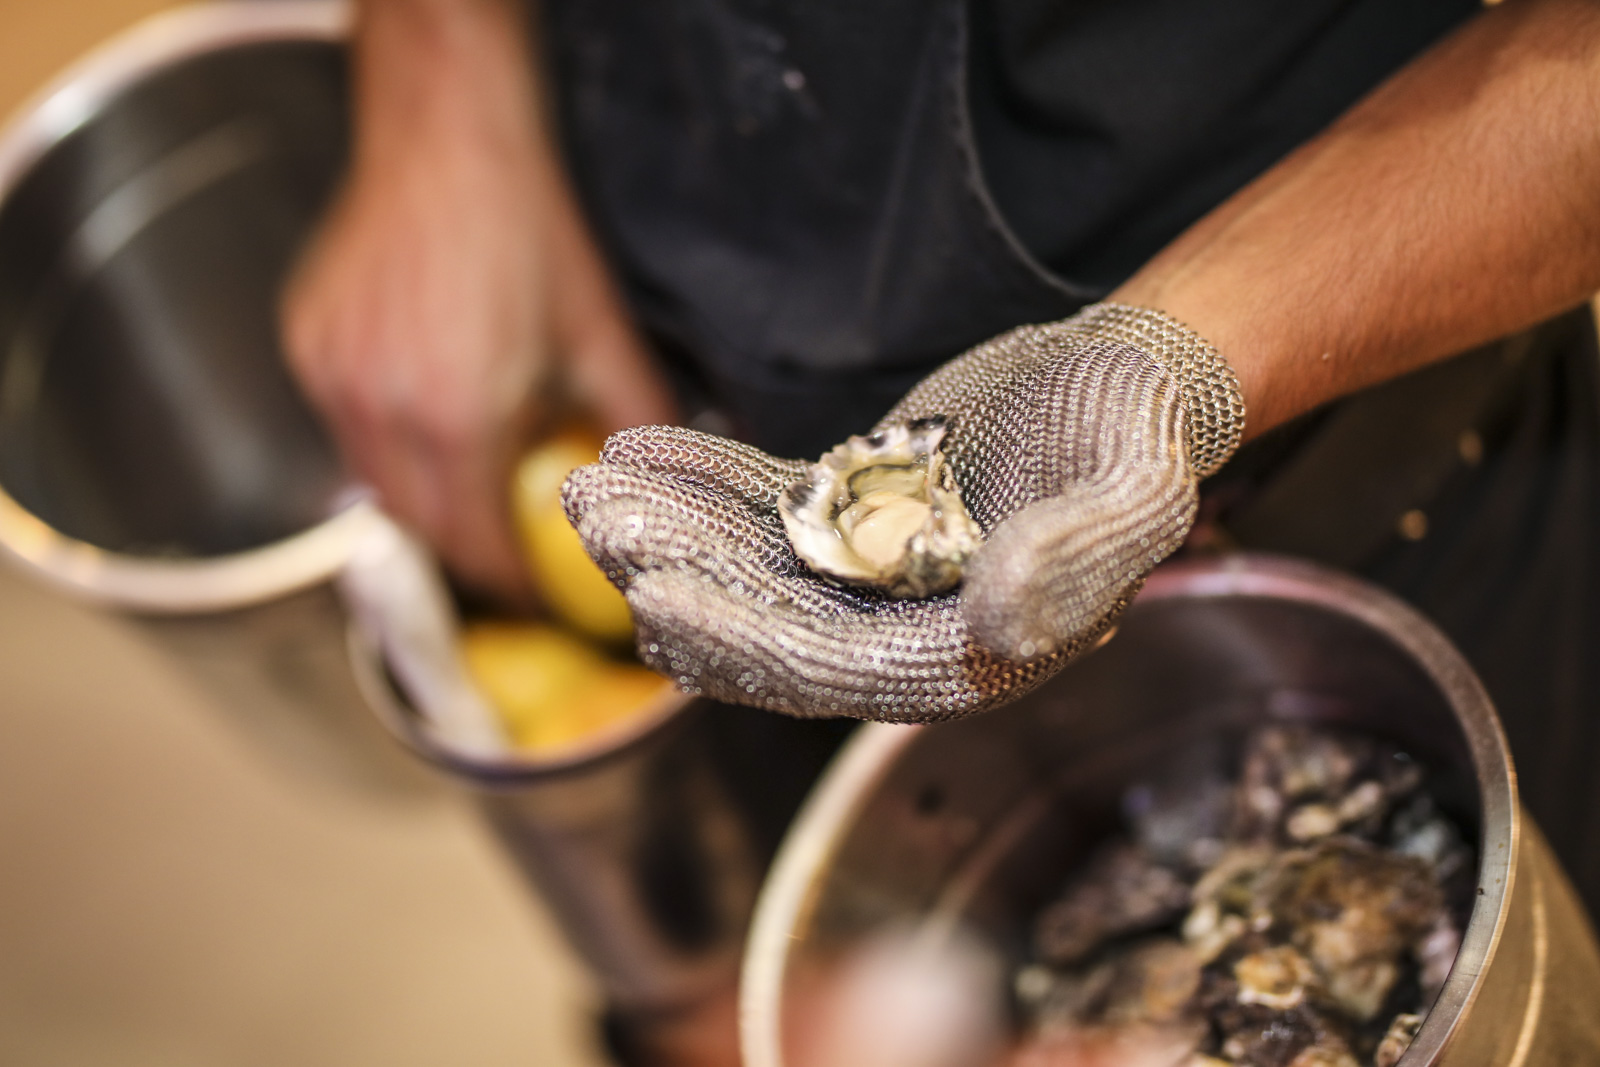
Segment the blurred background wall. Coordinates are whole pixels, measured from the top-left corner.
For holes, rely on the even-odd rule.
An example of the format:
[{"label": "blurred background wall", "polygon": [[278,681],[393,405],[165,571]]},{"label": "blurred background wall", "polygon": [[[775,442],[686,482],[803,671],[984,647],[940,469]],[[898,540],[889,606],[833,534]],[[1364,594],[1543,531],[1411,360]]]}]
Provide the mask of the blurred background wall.
[{"label": "blurred background wall", "polygon": [[[582,976],[458,795],[425,787],[406,795],[366,793],[288,774],[234,727],[225,709],[128,627],[44,590],[0,565],[0,1062],[10,1067],[284,1065],[591,1065],[588,995]],[[9,114],[35,89],[97,42],[166,5],[159,0],[0,0],[0,111]]]}]

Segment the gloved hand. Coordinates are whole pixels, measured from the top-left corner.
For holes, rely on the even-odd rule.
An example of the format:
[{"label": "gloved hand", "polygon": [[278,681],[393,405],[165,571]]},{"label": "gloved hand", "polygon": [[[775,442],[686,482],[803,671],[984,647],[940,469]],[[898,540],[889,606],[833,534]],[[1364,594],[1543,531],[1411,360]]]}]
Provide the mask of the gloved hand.
[{"label": "gloved hand", "polygon": [[801,715],[844,715],[895,722],[939,721],[995,707],[1026,692],[1104,634],[1156,564],[1178,547],[1195,518],[1198,479],[1219,468],[1239,444],[1244,404],[1233,371],[1202,338],[1160,312],[1100,303],[1063,322],[1021,327],[967,351],[921,382],[879,424],[943,414],[952,422],[944,444],[969,509],[986,534],[958,590],[921,601],[833,585],[803,565],[790,548],[776,505],[781,490],[804,475],[808,461],[777,459],[743,444],[683,429],[647,427],[613,435],[599,463],[574,472],[565,489],[566,510],[590,552],[629,598],[643,659],[687,688],[718,699]]}]

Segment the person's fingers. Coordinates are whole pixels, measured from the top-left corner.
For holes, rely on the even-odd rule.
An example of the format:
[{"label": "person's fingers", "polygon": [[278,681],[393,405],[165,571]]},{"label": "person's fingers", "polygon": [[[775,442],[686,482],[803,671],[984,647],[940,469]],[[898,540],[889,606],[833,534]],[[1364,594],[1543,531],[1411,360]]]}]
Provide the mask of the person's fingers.
[{"label": "person's fingers", "polygon": [[[342,374],[318,403],[349,469],[375,492],[381,508],[432,543],[450,570],[474,588],[504,596],[525,597],[529,582],[512,532],[508,496],[514,442],[507,436],[516,420],[453,417],[450,410],[429,409],[425,389],[410,376],[411,362],[397,359],[382,361],[374,374]],[[363,335],[382,342],[381,330]]]},{"label": "person's fingers", "polygon": [[375,490],[390,513],[421,530],[430,525],[431,510],[416,479],[405,474],[415,467],[409,436],[399,432],[397,393],[406,384],[398,380],[398,360],[384,358],[397,351],[383,297],[395,283],[405,280],[380,264],[368,264],[358,191],[347,185],[295,269],[281,303],[282,338],[288,363],[311,405],[320,413],[350,472]]},{"label": "person's fingers", "polygon": [[686,570],[664,569],[644,572],[628,584],[627,597],[634,615],[638,650],[644,660],[687,690],[721,700],[802,716],[844,716],[888,722],[942,721],[984,710],[998,691],[1013,695],[1032,689],[1056,668],[1054,659],[1016,665],[971,645],[954,596],[918,601],[875,601],[868,610],[822,611],[781,598],[765,599],[743,595]]},{"label": "person's fingers", "polygon": [[580,405],[593,416],[602,431],[607,433],[633,426],[676,423],[680,415],[671,387],[644,343],[617,310],[607,309],[604,318],[589,325],[584,332],[570,340],[563,340],[559,329],[555,343],[561,346],[565,356],[565,375],[568,387]]},{"label": "person's fingers", "polygon": [[685,428],[662,426],[643,426],[617,432],[607,440],[601,456],[602,462],[660,474],[729,498],[766,513],[776,514],[777,500],[783,490],[806,475],[807,462],[774,457],[754,447],[730,439]]},{"label": "person's fingers", "polygon": [[503,597],[526,598],[532,591],[530,575],[515,535],[510,505],[510,493],[513,445],[510,441],[481,437],[467,442],[455,441],[442,448],[435,445],[417,465],[435,507],[430,535],[446,565],[459,579],[478,590]]},{"label": "person's fingers", "polygon": [[430,464],[424,443],[392,422],[381,419],[367,408],[356,407],[332,419],[341,452],[352,471],[375,492],[379,506],[392,517],[411,527],[430,541],[437,532],[442,506],[427,474]]},{"label": "person's fingers", "polygon": [[327,341],[330,349],[320,358],[328,377],[317,403],[348,467],[377,493],[381,505],[389,514],[431,538],[441,524],[443,504],[430,478],[433,445],[414,422],[412,388],[403,359],[383,359],[383,353],[395,351],[381,326],[384,316],[373,313],[359,300],[351,300]]},{"label": "person's fingers", "polygon": [[[394,396],[380,383],[326,405],[327,422],[349,469],[376,493],[379,505],[394,518],[411,527],[436,548],[450,571],[479,591],[521,599],[529,594],[529,579],[515,537],[510,510],[511,472],[519,439],[515,429],[520,420],[486,420],[485,426],[450,429],[423,421],[413,400]],[[386,383],[398,391],[401,383]]]},{"label": "person's fingers", "polygon": [[1002,655],[1022,662],[1053,653],[1073,654],[1092,643],[1141,587],[1144,575],[1179,546],[1194,517],[1198,497],[1192,478],[1175,476],[1172,463],[1115,465],[1095,479],[1070,486],[1061,494],[1035,502],[996,526],[967,566],[962,593],[963,613],[976,641]]}]

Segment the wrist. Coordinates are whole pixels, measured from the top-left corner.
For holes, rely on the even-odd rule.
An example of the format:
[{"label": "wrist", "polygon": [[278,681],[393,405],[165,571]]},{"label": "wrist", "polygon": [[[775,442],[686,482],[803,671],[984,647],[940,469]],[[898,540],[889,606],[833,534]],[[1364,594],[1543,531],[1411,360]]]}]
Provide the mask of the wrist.
[{"label": "wrist", "polygon": [[1159,362],[1177,381],[1184,409],[1191,467],[1196,477],[1205,477],[1219,469],[1236,450],[1242,440],[1245,424],[1245,402],[1237,374],[1216,347],[1188,324],[1159,309],[1108,300],[1085,308],[1067,322],[1074,330],[1131,346]]},{"label": "wrist", "polygon": [[[1221,283],[1214,285],[1123,286],[1107,299],[1156,309],[1189,326],[1223,353],[1237,380],[1249,418],[1242,440],[1250,440],[1306,411],[1305,396],[1332,395],[1330,381],[1339,361],[1331,350],[1342,346],[1304,327],[1316,314],[1303,308],[1297,317],[1267,294],[1273,290],[1258,280]],[[1315,339],[1308,346],[1307,336],[1322,340],[1319,348]]]},{"label": "wrist", "polygon": [[540,116],[528,30],[520,11],[508,0],[364,0],[359,9],[354,54],[354,83],[357,163],[384,166],[404,157],[477,147],[500,153],[524,153],[533,144]]}]

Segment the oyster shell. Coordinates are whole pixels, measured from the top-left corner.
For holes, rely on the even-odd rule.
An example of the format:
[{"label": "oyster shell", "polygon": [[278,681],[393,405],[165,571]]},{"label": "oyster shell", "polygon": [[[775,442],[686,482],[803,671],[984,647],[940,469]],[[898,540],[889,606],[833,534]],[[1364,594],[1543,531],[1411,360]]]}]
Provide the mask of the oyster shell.
[{"label": "oyster shell", "polygon": [[1182,1067],[1390,1067],[1399,1061],[1445,981],[1461,943],[1459,919],[1466,914],[1475,854],[1426,789],[1426,770],[1383,740],[1298,724],[1273,724],[1250,732],[1239,747],[1237,769],[1227,767],[1228,750],[1186,750],[1123,793],[1124,830],[1101,844],[1036,916],[1030,962],[1015,976],[1014,991],[1025,1033],[1019,1065],[1130,1061],[1120,1050],[1154,1032],[1182,1042],[1156,1062]]},{"label": "oyster shell", "polygon": [[1100,851],[1088,866],[1036,920],[1034,941],[1039,958],[1054,965],[1080,964],[1108,941],[1128,934],[1158,928],[1184,914],[1191,902],[1190,887],[1177,873],[1151,860],[1147,853],[1129,842]]},{"label": "oyster shell", "polygon": [[1420,1029],[1425,1016],[1421,1014],[1403,1013],[1395,1016],[1378,1046],[1374,1056],[1374,1067],[1394,1067],[1408,1049]]},{"label": "oyster shell", "polygon": [[1236,998],[1240,1004],[1259,1005],[1278,1010],[1288,1010],[1306,1001],[1308,992],[1317,990],[1318,977],[1310,961],[1291,946],[1279,945],[1249,954],[1233,962],[1233,974],[1238,986]]},{"label": "oyster shell", "polygon": [[946,419],[936,416],[893,425],[869,436],[852,436],[811,467],[805,479],[788,487],[779,499],[779,511],[795,553],[817,572],[842,583],[878,588],[895,597],[928,597],[958,585],[965,564],[981,542],[981,530],[968,513],[940,445],[947,429]]}]

